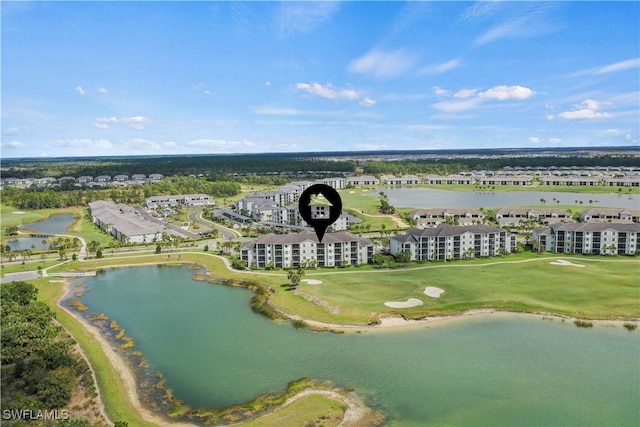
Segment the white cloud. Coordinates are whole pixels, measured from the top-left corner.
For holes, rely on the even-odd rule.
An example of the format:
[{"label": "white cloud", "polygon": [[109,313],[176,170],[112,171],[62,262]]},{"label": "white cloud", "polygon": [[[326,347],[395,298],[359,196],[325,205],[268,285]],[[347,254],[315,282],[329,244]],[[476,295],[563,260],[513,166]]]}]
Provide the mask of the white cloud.
[{"label": "white cloud", "polygon": [[529,142],[537,144],[541,142],[540,138],[538,137],[529,137],[528,140]]},{"label": "white cloud", "polygon": [[23,131],[27,130],[27,127],[23,126],[21,127],[13,127],[5,129],[2,132],[2,134],[7,135],[17,135],[23,133]]},{"label": "white cloud", "polygon": [[515,6],[509,16],[505,17],[501,23],[495,25],[475,40],[475,44],[479,46],[505,38],[526,37],[538,37],[556,31],[559,27],[550,20],[548,12],[554,9],[554,5],[550,3],[536,2],[516,2],[517,6]]},{"label": "white cloud", "polygon": [[596,70],[594,74],[605,74],[613,72],[617,72],[640,67],[640,58],[633,59],[622,61],[605,66]]},{"label": "white cloud", "polygon": [[174,150],[178,148],[178,145],[173,141],[167,141],[162,144],[163,148],[170,150]]},{"label": "white cloud", "polygon": [[0,147],[2,148],[11,149],[17,149],[24,148],[25,144],[19,141],[13,140],[5,143],[0,143]]},{"label": "white cloud", "polygon": [[[520,86],[508,86],[503,85],[496,86],[483,92],[478,92],[478,89],[464,89],[460,90],[453,95],[454,100],[443,101],[432,104],[432,108],[448,113],[453,113],[468,110],[479,106],[482,102],[493,99],[500,101],[511,99],[523,100],[532,96],[536,93],[528,88]],[[435,86],[436,93],[443,95],[449,95],[449,92]]]},{"label": "white cloud", "polygon": [[367,75],[377,79],[390,79],[403,74],[410,70],[414,65],[417,59],[415,55],[409,53],[405,50],[389,51],[385,52],[374,48],[363,56],[352,61],[348,66],[348,70],[353,73]]},{"label": "white cloud", "polygon": [[562,142],[562,139],[560,138],[550,138],[547,140],[551,143],[557,144],[558,143]]},{"label": "white cloud", "polygon": [[419,74],[427,75],[428,74],[441,74],[451,70],[459,67],[462,63],[461,59],[454,59],[449,61],[439,64],[429,66],[422,68],[419,72]]},{"label": "white cloud", "polygon": [[280,143],[282,144],[277,144],[276,143],[275,148],[279,150],[290,151],[295,151],[299,149],[299,147],[298,145],[294,143],[290,144],[286,143]]},{"label": "white cloud", "polygon": [[289,36],[298,33],[308,33],[314,30],[330,19],[333,14],[338,10],[339,6],[338,2],[329,1],[315,2],[287,2],[281,2],[276,14],[276,26],[281,36]]},{"label": "white cloud", "polygon": [[503,85],[499,86],[496,86],[484,92],[478,94],[478,96],[485,98],[491,98],[496,99],[501,101],[509,99],[516,99],[520,100],[529,98],[533,96],[535,92],[529,88],[521,86],[508,86]]},{"label": "white cloud", "polygon": [[479,97],[473,97],[475,98],[470,98],[459,101],[444,101],[433,104],[432,103],[432,107],[436,109],[447,113],[465,111],[473,108],[479,105],[482,101]]},{"label": "white cloud", "polygon": [[122,122],[129,124],[130,127],[137,130],[141,130],[145,129],[146,125],[151,121],[149,118],[142,116],[131,116],[133,117],[129,117],[121,118]]},{"label": "white cloud", "polygon": [[359,104],[367,107],[371,107],[375,105],[376,103],[376,101],[369,97],[365,97]]},{"label": "white cloud", "polygon": [[103,87],[99,87],[98,90],[98,92],[102,94],[106,94],[107,93],[107,89]]},{"label": "white cloud", "polygon": [[221,139],[197,139],[199,140],[188,141],[185,145],[192,148],[198,148],[221,152],[231,152],[246,149],[250,149],[254,151],[256,147],[256,144],[250,141],[243,140],[241,141],[237,141]]},{"label": "white cloud", "polygon": [[83,88],[82,86],[77,86],[75,89],[76,92],[82,96],[86,94],[86,92]]},{"label": "white cloud", "polygon": [[266,81],[265,84],[265,86],[271,86],[272,83],[270,81]]},{"label": "white cloud", "polygon": [[101,123],[97,122],[92,125],[96,128],[101,129],[107,129],[110,127],[105,123]]},{"label": "white cloud", "polygon": [[460,20],[465,21],[482,21],[495,14],[499,7],[501,7],[501,2],[497,1],[489,1],[481,0],[473,3],[473,5],[466,8],[463,13],[460,17]]},{"label": "white cloud", "polygon": [[73,139],[58,139],[51,144],[53,147],[58,149],[71,148],[77,151],[86,152],[96,154],[105,150],[111,150],[114,146],[112,142],[106,139],[77,138]]},{"label": "white cloud", "polygon": [[331,83],[323,85],[316,82],[310,84],[304,83],[298,83],[294,86],[299,89],[304,91],[312,95],[318,96],[329,99],[337,100],[342,99],[353,100],[357,100],[359,97],[358,93],[352,89],[348,89],[336,90]]},{"label": "white cloud", "polygon": [[147,152],[151,151],[155,152],[159,151],[161,147],[159,143],[149,140],[141,138],[133,138],[123,142],[126,147],[135,151],[142,151]]},{"label": "white cloud", "polygon": [[448,96],[450,93],[450,91],[443,89],[438,86],[434,86],[432,89],[435,94],[439,96]]},{"label": "white cloud", "polygon": [[253,109],[256,114],[271,115],[295,116],[302,114],[300,110],[292,108],[285,108],[269,106],[261,106]]},{"label": "white cloud", "polygon": [[355,150],[360,151],[375,151],[388,149],[388,146],[383,144],[356,144],[354,147]]},{"label": "white cloud", "polygon": [[[587,99],[580,104],[574,106],[574,109],[560,113],[557,117],[567,120],[596,119],[601,119],[613,117],[612,114],[604,112],[599,112],[600,108],[600,102],[591,99]],[[551,120],[555,117],[551,114],[546,117]]]},{"label": "white cloud", "polygon": [[476,89],[462,89],[454,94],[453,96],[454,98],[465,99],[474,96],[479,91]]}]

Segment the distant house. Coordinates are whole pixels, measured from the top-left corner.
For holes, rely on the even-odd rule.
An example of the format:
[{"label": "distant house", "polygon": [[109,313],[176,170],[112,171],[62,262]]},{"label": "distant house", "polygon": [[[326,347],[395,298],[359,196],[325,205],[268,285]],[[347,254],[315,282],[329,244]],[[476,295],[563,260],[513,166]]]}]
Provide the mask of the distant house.
[{"label": "distant house", "polygon": [[411,218],[416,221],[417,226],[422,228],[427,227],[435,227],[442,223],[451,222],[455,223],[458,225],[468,225],[481,224],[484,220],[485,217],[483,213],[475,209],[469,208],[429,208],[425,209],[417,209],[411,212]]},{"label": "distant house", "polygon": [[607,208],[592,208],[582,212],[581,219],[584,222],[612,222],[623,221],[640,223],[640,209]]},{"label": "distant house", "polygon": [[348,186],[358,186],[373,185],[377,185],[381,182],[373,176],[367,175],[359,175],[361,176],[347,177],[346,182]]},{"label": "distant house", "polygon": [[113,181],[120,182],[124,182],[129,180],[129,176],[124,174],[118,174],[113,177]]},{"label": "distant house", "polygon": [[488,185],[492,186],[499,185],[506,185],[527,186],[533,184],[533,177],[530,175],[518,175],[514,176],[508,175],[496,175],[489,177],[483,177],[478,180],[479,185]]},{"label": "distant house", "polygon": [[77,183],[84,184],[91,182],[93,182],[93,177],[91,176],[81,176],[77,178]]},{"label": "distant house", "polygon": [[131,180],[134,181],[144,181],[146,180],[146,176],[143,174],[134,174],[131,176]]},{"label": "distant house", "polygon": [[519,225],[522,220],[533,220],[538,223],[559,222],[563,221],[568,222],[572,221],[572,215],[564,209],[552,208],[514,208],[509,207],[505,208],[502,208],[496,211],[496,220],[500,226],[510,226]]},{"label": "distant house", "polygon": [[617,187],[640,187],[640,176],[629,176],[627,177],[616,177],[608,178],[604,180],[604,185],[608,186]]},{"label": "distant house", "polygon": [[423,181],[424,183],[432,185],[451,185],[455,184],[460,185],[470,185],[475,183],[475,179],[472,177],[463,175],[456,174],[452,175],[445,176],[433,175],[424,176]]},{"label": "distant house", "polygon": [[559,176],[551,175],[549,176],[543,176],[540,181],[543,185],[566,186],[597,186],[602,185],[601,179],[596,177],[584,177],[579,175],[563,176]]},{"label": "distant house", "polygon": [[572,224],[556,223],[543,228],[535,229],[532,234],[533,245],[535,250],[559,253],[586,254],[607,254],[636,255],[640,253],[640,246],[637,241],[640,234],[640,223],[624,224],[592,223],[576,223]]},{"label": "distant house", "polygon": [[397,177],[393,175],[380,175],[380,183],[387,185],[413,185],[418,184],[421,182],[420,178],[414,175],[405,175],[401,177]]},{"label": "distant house", "polygon": [[493,256],[512,252],[516,246],[516,235],[505,230],[486,225],[457,226],[446,224],[441,224],[434,228],[422,229],[414,228],[409,230],[404,234],[396,235],[390,239],[390,252],[394,255],[403,251],[409,251],[411,255],[411,260],[429,261]]},{"label": "distant house", "polygon": [[158,173],[154,173],[149,175],[149,180],[153,182],[156,182],[161,180],[164,179],[164,175]]},{"label": "distant house", "polygon": [[107,182],[111,181],[111,177],[108,175],[99,175],[93,180],[96,182]]}]

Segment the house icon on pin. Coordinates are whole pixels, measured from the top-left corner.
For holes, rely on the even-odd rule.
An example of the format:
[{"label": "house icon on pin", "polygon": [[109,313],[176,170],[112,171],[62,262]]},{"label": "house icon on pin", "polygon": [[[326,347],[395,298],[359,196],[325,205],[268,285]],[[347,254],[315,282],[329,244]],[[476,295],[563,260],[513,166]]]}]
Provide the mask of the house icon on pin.
[{"label": "house icon on pin", "polygon": [[331,209],[333,205],[326,199],[322,193],[318,193],[311,196],[310,200],[308,205],[311,211],[311,219],[318,220],[329,220],[330,216]]}]

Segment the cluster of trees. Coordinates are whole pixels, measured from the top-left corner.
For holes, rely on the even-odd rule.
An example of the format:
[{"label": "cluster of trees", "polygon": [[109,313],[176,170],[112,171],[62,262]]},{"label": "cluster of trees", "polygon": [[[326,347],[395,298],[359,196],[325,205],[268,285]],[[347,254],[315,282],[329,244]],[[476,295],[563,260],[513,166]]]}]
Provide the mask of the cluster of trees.
[{"label": "cluster of trees", "polygon": [[395,213],[395,207],[389,204],[388,197],[384,192],[379,192],[380,198],[380,206],[379,211],[384,214],[388,214],[391,215]]},{"label": "cluster of trees", "polygon": [[[84,360],[76,355],[73,350],[74,342],[54,322],[54,314],[45,303],[37,300],[37,289],[31,284],[23,282],[4,283],[0,290],[1,299],[0,306],[2,315],[0,319],[2,331],[0,355],[2,366],[2,378],[1,399],[3,409],[48,410],[63,408],[70,402],[74,389],[81,384],[88,392],[90,397],[97,396],[88,366]],[[86,425],[81,423],[67,423],[64,425]]]},{"label": "cluster of trees", "polygon": [[238,194],[242,188],[238,182],[228,181],[219,181],[213,182],[191,177],[177,176],[165,179],[159,182],[142,186],[123,187],[108,189],[78,189],[78,187],[64,188],[35,188],[21,189],[10,186],[3,188],[3,202],[16,208],[28,210],[52,208],[63,208],[75,206],[82,206],[97,200],[111,200],[117,203],[123,203],[133,205],[143,205],[145,198],[155,195],[204,193],[216,197],[229,197]]}]

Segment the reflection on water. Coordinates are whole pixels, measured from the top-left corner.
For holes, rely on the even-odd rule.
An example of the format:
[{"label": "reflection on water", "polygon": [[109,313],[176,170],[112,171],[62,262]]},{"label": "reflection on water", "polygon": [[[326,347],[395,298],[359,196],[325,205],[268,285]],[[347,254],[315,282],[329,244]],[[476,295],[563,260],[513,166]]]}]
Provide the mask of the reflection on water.
[{"label": "reflection on water", "polygon": [[382,191],[389,197],[390,204],[397,207],[433,208],[438,207],[451,208],[508,207],[515,206],[538,205],[542,204],[541,199],[545,201],[545,206],[564,205],[622,208],[640,209],[640,195],[575,193],[530,191],[502,192],[472,191],[474,192],[438,190],[423,188],[405,188],[388,187],[379,189],[374,193],[370,193],[371,196],[379,197],[377,192]]},{"label": "reflection on water", "polygon": [[440,323],[429,328],[411,331],[336,335],[295,329],[287,324],[278,324],[252,312],[247,305],[252,293],[243,289],[192,281],[192,272],[184,268],[149,266],[108,270],[103,274],[82,280],[91,290],[81,298],[96,313],[104,313],[118,322],[136,342],[148,361],[150,373],[161,371],[177,397],[194,406],[224,406],[249,400],[266,391],[282,391],[288,381],[306,376],[353,388],[371,404],[384,411],[393,425],[629,425],[640,424],[637,405],[640,395],[638,332],[628,332],[623,327],[582,329],[568,322],[542,320],[538,317],[510,315],[483,316]]},{"label": "reflection on water", "polygon": [[30,249],[35,249],[40,250],[48,248],[48,243],[42,243],[43,239],[41,238],[26,237],[22,237],[16,239],[8,240],[4,243],[11,248],[12,251],[18,251]]},{"label": "reflection on water", "polygon": [[72,223],[74,219],[74,215],[70,213],[66,213],[62,214],[56,214],[52,215],[46,219],[41,221],[24,224],[21,227],[36,231],[45,234],[64,234]]}]

